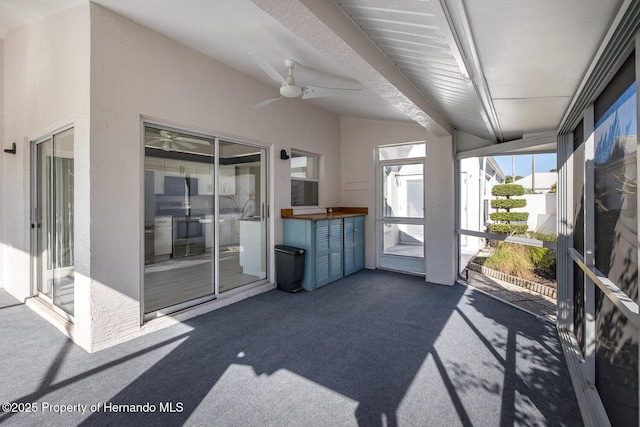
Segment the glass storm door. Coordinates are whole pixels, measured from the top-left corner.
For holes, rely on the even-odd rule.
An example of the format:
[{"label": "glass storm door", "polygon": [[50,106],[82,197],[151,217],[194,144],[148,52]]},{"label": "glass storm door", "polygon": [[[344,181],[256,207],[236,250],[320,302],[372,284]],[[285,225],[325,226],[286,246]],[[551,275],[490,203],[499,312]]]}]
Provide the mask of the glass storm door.
[{"label": "glass storm door", "polygon": [[68,315],[74,315],[74,174],[73,129],[68,129],[34,144],[34,167],[33,210],[34,218],[32,225],[34,232],[34,274],[36,290],[40,296]]},{"label": "glass storm door", "polygon": [[378,262],[381,268],[424,275],[426,266],[424,255],[425,244],[424,231],[425,218],[424,213],[424,160],[395,160],[393,161],[380,161],[378,169],[380,194],[378,212],[380,220],[379,239],[380,244]]}]

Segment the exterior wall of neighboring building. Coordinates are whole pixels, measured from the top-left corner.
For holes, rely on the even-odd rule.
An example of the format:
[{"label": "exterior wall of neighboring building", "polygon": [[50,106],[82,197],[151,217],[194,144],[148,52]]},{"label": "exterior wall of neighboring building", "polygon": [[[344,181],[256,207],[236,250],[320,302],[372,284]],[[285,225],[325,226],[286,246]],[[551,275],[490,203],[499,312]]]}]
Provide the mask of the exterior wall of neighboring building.
[{"label": "exterior wall of neighboring building", "polygon": [[[492,198],[491,191],[494,185],[503,183],[504,175],[499,166],[492,157],[481,158],[475,157],[460,160],[461,187],[460,202],[461,228],[472,231],[485,232],[489,221],[488,213],[491,212],[489,202]],[[472,236],[460,235],[461,249],[467,253],[476,252],[483,248],[485,244],[485,239]]]},{"label": "exterior wall of neighboring building", "polygon": [[[514,182],[516,184],[522,185],[525,191],[532,191],[536,193],[547,193],[551,191],[553,185],[557,183],[557,173],[553,172],[544,172],[540,173],[536,173],[535,175],[529,175]],[[534,184],[536,188],[531,188]]]},{"label": "exterior wall of neighboring building", "polygon": [[527,194],[518,197],[526,200],[527,204],[524,208],[517,208],[511,210],[514,212],[528,212],[529,216],[527,222],[528,230],[548,234],[556,234],[556,193],[545,193],[543,194]]}]

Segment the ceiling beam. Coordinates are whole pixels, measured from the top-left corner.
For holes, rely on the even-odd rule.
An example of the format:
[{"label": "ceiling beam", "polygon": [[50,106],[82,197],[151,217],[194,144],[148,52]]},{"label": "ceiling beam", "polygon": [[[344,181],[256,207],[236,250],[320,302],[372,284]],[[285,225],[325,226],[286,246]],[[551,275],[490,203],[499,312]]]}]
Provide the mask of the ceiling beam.
[{"label": "ceiling beam", "polygon": [[468,158],[517,154],[555,153],[557,144],[557,133],[553,131],[541,134],[538,134],[507,142],[495,144],[483,147],[456,153],[456,160]]},{"label": "ceiling beam", "polygon": [[487,128],[499,142],[504,139],[500,124],[482,68],[469,21],[464,4],[462,0],[439,0],[443,13],[443,31],[459,68],[468,84],[475,92],[479,100],[481,109],[480,113]]},{"label": "ceiling beam", "polygon": [[326,57],[346,70],[356,80],[437,136],[439,137],[453,135],[453,127],[446,117],[429,102],[420,92],[380,50],[352,20],[332,1],[302,0],[251,0],[258,6],[288,29]]}]

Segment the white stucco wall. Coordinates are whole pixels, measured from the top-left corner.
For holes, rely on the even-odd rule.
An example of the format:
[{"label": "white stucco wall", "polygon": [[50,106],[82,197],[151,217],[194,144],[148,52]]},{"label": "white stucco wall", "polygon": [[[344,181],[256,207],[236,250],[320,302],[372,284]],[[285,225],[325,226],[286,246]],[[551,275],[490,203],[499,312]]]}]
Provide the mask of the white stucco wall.
[{"label": "white stucco wall", "polygon": [[282,224],[279,209],[290,207],[290,162],[279,159],[279,150],[294,148],[322,155],[320,206],[336,206],[340,204],[340,126],[338,117],[300,100],[282,100],[258,111],[251,107],[259,101],[273,97],[278,88],[262,83],[202,54],[95,5],[91,5],[91,188],[93,196],[91,210],[92,329],[92,349],[98,349],[140,334],[140,296],[143,273],[143,169],[144,151],[141,143],[142,119],[182,129],[263,145],[272,149],[270,177],[273,181],[271,212],[273,244],[282,243]]},{"label": "white stucco wall", "polygon": [[344,160],[342,164],[342,171],[341,206],[367,207],[369,212],[365,222],[365,236],[366,240],[365,263],[366,268],[376,268],[376,229],[375,225],[376,211],[376,147],[389,144],[424,140],[426,130],[422,127],[413,123],[396,123],[383,121],[367,120],[342,117],[341,122],[341,156]]},{"label": "white stucco wall", "polygon": [[[453,170],[451,138],[435,138],[417,124],[340,118],[301,100],[284,100],[257,111],[251,106],[274,95],[275,88],[240,73],[219,62],[89,2],[8,32],[5,42],[4,78],[6,114],[4,142],[18,142],[18,155],[2,157],[2,170],[1,279],[8,291],[21,300],[30,295],[30,142],[59,128],[73,124],[75,131],[75,324],[71,332],[76,342],[91,352],[142,334],[140,295],[143,281],[143,167],[142,122],[146,121],[270,148],[270,247],[283,241],[280,209],[290,207],[290,162],[279,159],[280,149],[297,149],[321,155],[320,206],[368,206],[366,237],[375,240],[375,146],[427,139],[427,175],[428,189],[427,220],[427,281],[449,284],[453,283],[453,193]],[[375,247],[367,244],[366,267],[375,267]],[[275,274],[271,255],[271,278]]]},{"label": "white stucco wall", "polygon": [[290,207],[290,163],[279,159],[279,150],[293,148],[319,154],[322,158],[320,203],[323,207],[340,205],[340,125],[338,117],[300,100],[285,100],[259,110],[251,108],[255,103],[274,96],[275,88],[240,73],[223,64],[93,4],[87,3],[9,31],[4,42],[4,103],[8,106],[2,140],[18,143],[18,155],[2,155],[1,171],[2,177],[0,239],[0,284],[21,301],[32,294],[30,279],[30,142],[61,127],[73,125],[75,130],[75,324],[68,332],[78,344],[89,350],[97,350],[141,334],[141,314],[140,297],[143,273],[143,147],[141,143],[142,121],[146,120],[178,128],[260,145],[272,149],[269,163],[270,195],[270,246],[282,242],[282,222],[279,209]]},{"label": "white stucco wall", "polygon": [[[9,145],[5,146],[4,123],[5,112],[4,111],[4,101],[5,97],[4,90],[4,39],[0,39],[0,147],[5,148],[10,148]],[[4,258],[5,251],[3,234],[4,236],[4,212],[0,209],[0,271],[6,271],[6,265],[4,262]],[[0,184],[0,202],[3,207],[5,204],[4,195],[4,186]],[[3,152],[0,152],[0,171],[3,171],[5,169],[4,165],[5,157]],[[0,274],[0,288],[4,288],[4,274]],[[0,173],[0,179],[5,179],[1,172]]]},{"label": "white stucco wall", "polygon": [[427,160],[425,180],[427,198],[425,202],[427,247],[425,255],[427,259],[426,280],[431,282],[451,285],[455,279],[454,244],[453,155],[450,137],[438,138],[429,133],[422,127],[413,123],[400,123],[350,118],[341,118],[341,126],[342,183],[341,206],[365,206],[370,210],[366,220],[365,236],[367,240],[365,258],[366,268],[376,268],[376,262],[376,167],[375,148],[381,145],[417,141],[427,141]]},{"label": "white stucco wall", "polygon": [[527,223],[529,231],[535,231],[548,234],[556,234],[556,228],[555,224],[556,218],[556,193],[539,193],[537,194],[526,194],[517,197],[527,200],[525,208],[516,208],[511,211],[518,212],[529,212]]},{"label": "white stucco wall", "polygon": [[453,285],[456,277],[455,221],[454,162],[454,155],[451,137],[427,138],[427,153],[425,181],[426,189],[425,214],[426,218],[426,243],[425,254],[427,266],[426,271],[426,280],[433,283]]},{"label": "white stucco wall", "polygon": [[4,100],[5,110],[4,144],[17,142],[17,155],[3,154],[2,177],[2,248],[2,276],[5,289],[22,301],[31,294],[30,273],[30,141],[37,139],[61,127],[73,124],[75,129],[75,199],[76,209],[75,234],[76,290],[76,316],[78,320],[74,333],[80,335],[79,342],[86,344],[90,338],[82,320],[88,316],[88,282],[90,275],[89,250],[89,149],[89,4],[84,4],[9,31],[4,40]]}]

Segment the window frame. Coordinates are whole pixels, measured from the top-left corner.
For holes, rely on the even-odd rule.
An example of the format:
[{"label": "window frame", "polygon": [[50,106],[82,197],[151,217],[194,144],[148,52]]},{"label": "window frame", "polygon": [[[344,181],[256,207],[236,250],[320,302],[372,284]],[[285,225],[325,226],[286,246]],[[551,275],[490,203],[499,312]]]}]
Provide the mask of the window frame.
[{"label": "window frame", "polygon": [[[291,163],[290,168],[291,190],[291,206],[296,208],[305,207],[320,207],[320,175],[321,155],[307,152],[301,150],[291,149]],[[297,204],[294,203],[294,183],[315,183],[315,189],[316,197],[315,204],[307,204],[309,203]],[[303,157],[315,159],[315,165],[316,177],[313,178],[294,176],[293,167],[293,157]],[[302,199],[306,202],[306,197],[303,195]]]}]

